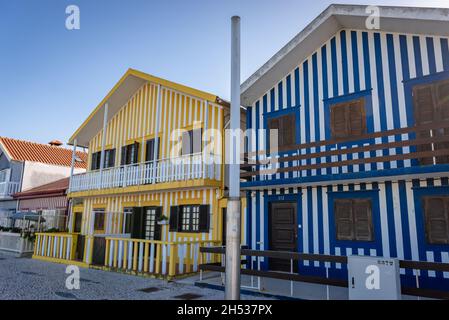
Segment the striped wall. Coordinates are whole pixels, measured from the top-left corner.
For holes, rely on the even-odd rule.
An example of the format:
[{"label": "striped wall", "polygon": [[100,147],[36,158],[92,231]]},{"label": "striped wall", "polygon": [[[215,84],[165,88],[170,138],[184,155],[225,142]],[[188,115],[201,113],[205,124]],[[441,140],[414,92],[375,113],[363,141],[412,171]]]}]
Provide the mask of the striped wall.
[{"label": "striped wall", "polygon": [[[146,139],[154,138],[157,133],[160,138],[160,158],[170,158],[170,151],[175,142],[171,140],[171,132],[176,129],[190,129],[194,125],[199,125],[205,129],[217,129],[221,131],[223,125],[224,109],[220,105],[191,96],[166,87],[161,87],[160,111],[158,111],[158,84],[148,83],[141,87],[108,123],[106,133],[106,148],[117,148],[115,164],[120,164],[120,150],[122,146],[138,141],[143,143]],[[211,139],[207,144],[212,152],[220,155],[222,150],[221,140],[216,132],[212,132]],[[92,140],[89,144],[89,153],[101,151],[102,135],[102,129]],[[89,160],[89,169],[91,159],[90,155]]]},{"label": "striped wall", "polygon": [[[439,179],[390,181],[379,183],[369,183],[338,185],[328,185],[300,188],[278,189],[259,191],[248,191],[248,219],[250,226],[247,230],[247,242],[253,248],[263,250],[269,250],[269,236],[268,213],[269,203],[283,201],[296,202],[298,210],[297,217],[298,224],[302,227],[298,230],[298,251],[306,253],[332,255],[356,255],[394,257],[404,260],[439,262],[449,263],[449,245],[428,245],[425,238],[425,231],[421,200],[422,195],[439,194],[449,194],[449,178],[437,178]],[[361,197],[372,197],[373,203],[374,242],[362,242],[336,241],[335,226],[333,211],[333,199],[348,193]],[[331,274],[344,277],[345,267],[340,264],[316,262],[306,262],[300,265],[300,272],[325,275],[325,267],[330,268]],[[431,280],[441,278],[445,279],[445,285],[449,286],[449,273],[422,271],[420,276]],[[401,274],[412,276],[412,270],[401,270]]]},{"label": "striped wall", "polygon": [[[162,227],[161,240],[165,241],[208,240],[222,240],[222,210],[227,204],[220,189],[213,188],[207,188],[205,189],[200,189],[181,191],[160,192],[118,196],[100,197],[88,198],[84,199],[82,227],[81,233],[85,235],[94,235],[93,222],[95,209],[104,209],[107,213],[105,231],[106,234],[119,234],[123,233],[124,217],[123,212],[126,207],[159,206],[163,208],[163,215],[170,217],[170,207],[179,205],[198,204],[206,204],[210,205],[210,226],[209,233],[191,233],[169,232],[168,225]],[[242,218],[242,238],[246,240],[246,219]],[[246,199],[242,200],[242,216],[246,217]]]},{"label": "striped wall", "polygon": [[[449,39],[435,36],[421,36],[391,33],[350,30],[342,30],[304,61],[298,61],[298,66],[283,78],[252,105],[248,106],[247,117],[249,126],[254,129],[264,129],[264,114],[293,111],[297,113],[297,143],[304,143],[330,139],[329,122],[329,99],[357,94],[367,97],[367,127],[369,132],[381,131],[414,125],[412,102],[409,101],[410,95],[406,90],[405,81],[449,70]],[[358,165],[335,169],[310,170],[298,173],[294,172],[278,174],[277,179],[321,174],[340,173],[407,167],[411,165],[409,160],[369,165]],[[257,132],[250,142],[249,151],[266,150],[266,138],[263,132]],[[351,155],[330,159],[313,159],[303,160],[302,164],[311,164],[342,160],[350,160]],[[392,155],[408,151],[408,147],[384,150],[383,155]],[[395,137],[376,139],[376,143],[394,141]],[[364,153],[359,157],[375,157],[374,153]],[[281,163],[281,166],[300,165],[296,163]],[[397,139],[409,139],[406,134]],[[313,148],[306,152],[319,152]],[[377,156],[382,155],[382,151],[378,151]]]}]

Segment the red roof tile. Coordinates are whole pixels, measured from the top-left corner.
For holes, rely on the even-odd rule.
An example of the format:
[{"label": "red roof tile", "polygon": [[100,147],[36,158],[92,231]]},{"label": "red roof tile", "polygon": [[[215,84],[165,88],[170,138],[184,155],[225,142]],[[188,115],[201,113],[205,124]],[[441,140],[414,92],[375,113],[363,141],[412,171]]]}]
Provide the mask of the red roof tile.
[{"label": "red roof tile", "polygon": [[[60,166],[71,167],[72,155],[72,150],[66,149],[61,147],[53,146],[31,142],[20,140],[3,137],[0,137],[0,142],[4,147],[12,159],[18,161],[30,161]],[[87,167],[87,153],[77,151],[77,157],[83,161],[81,162],[75,162],[75,167],[86,169]]]},{"label": "red roof tile", "polygon": [[46,195],[53,194],[65,195],[66,190],[69,188],[69,182],[70,178],[63,178],[63,179],[50,183],[43,185],[37,187],[23,192],[17,193],[12,196],[19,199],[33,197]]}]

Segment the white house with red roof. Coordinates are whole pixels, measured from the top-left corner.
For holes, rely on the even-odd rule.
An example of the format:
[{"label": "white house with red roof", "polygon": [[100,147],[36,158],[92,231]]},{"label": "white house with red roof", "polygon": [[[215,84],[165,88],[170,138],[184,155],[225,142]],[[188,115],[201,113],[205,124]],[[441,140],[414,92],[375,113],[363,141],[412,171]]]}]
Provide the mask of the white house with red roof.
[{"label": "white house with red roof", "polygon": [[[55,140],[47,145],[4,137],[0,137],[0,215],[16,211],[18,201],[11,196],[18,192],[23,192],[70,176],[72,160],[72,151],[61,147],[62,144]],[[86,170],[87,162],[87,154],[83,152],[77,152],[75,161],[74,172],[81,173]]]}]

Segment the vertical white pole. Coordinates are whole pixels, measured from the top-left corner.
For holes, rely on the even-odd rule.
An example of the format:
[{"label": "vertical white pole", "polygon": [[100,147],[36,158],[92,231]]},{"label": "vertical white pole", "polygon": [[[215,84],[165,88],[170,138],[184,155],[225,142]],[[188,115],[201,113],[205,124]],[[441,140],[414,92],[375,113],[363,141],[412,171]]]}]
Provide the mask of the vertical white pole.
[{"label": "vertical white pole", "polygon": [[159,145],[159,136],[161,113],[161,108],[162,98],[161,93],[162,87],[159,83],[158,88],[157,102],[156,109],[156,125],[155,129],[154,148],[153,164],[152,177],[152,183],[155,183],[156,176],[157,172],[158,158],[161,155],[158,155]]},{"label": "vertical white pole", "polygon": [[69,182],[69,191],[71,191],[72,187],[72,179],[74,174],[74,170],[76,158],[77,141],[76,137],[74,140],[73,147],[71,163],[70,179]]},{"label": "vertical white pole", "polygon": [[240,205],[240,165],[239,161],[240,157],[240,17],[234,16],[232,20],[231,47],[231,124],[230,128],[233,133],[229,135],[230,150],[233,156],[229,165],[229,195],[226,220],[227,225],[226,250],[226,275],[225,298],[228,300],[240,300],[240,289],[241,279],[240,270],[241,266],[240,247],[241,228]]},{"label": "vertical white pole", "polygon": [[103,123],[102,142],[101,148],[100,167],[100,183],[98,187],[100,189],[102,185],[104,164],[105,156],[106,133],[107,126],[108,108],[108,104],[107,102],[104,106],[104,116]]}]

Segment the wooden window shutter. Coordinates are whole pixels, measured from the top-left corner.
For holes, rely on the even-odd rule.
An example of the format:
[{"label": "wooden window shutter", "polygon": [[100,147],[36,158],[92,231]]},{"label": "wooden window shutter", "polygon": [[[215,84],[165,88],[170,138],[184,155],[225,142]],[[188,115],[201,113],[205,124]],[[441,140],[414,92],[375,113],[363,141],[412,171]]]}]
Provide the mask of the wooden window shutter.
[{"label": "wooden window shutter", "polygon": [[194,154],[203,152],[202,151],[202,129],[196,129],[192,131],[192,147],[191,145],[192,153]]},{"label": "wooden window shutter", "polygon": [[282,140],[282,146],[287,146],[294,145],[295,143],[295,124],[296,116],[293,114],[285,116],[282,119],[282,124],[280,132]]},{"label": "wooden window shutter", "polygon": [[161,215],[162,217],[162,209],[163,208],[159,207],[156,210],[156,222],[154,234],[154,240],[161,240],[162,226],[157,223],[158,220],[159,222]]},{"label": "wooden window shutter", "polygon": [[334,202],[334,212],[336,227],[336,234],[337,240],[354,240],[353,227],[353,218],[352,205],[352,201],[347,199],[336,199]]},{"label": "wooden window shutter", "polygon": [[121,166],[128,164],[127,163],[127,146],[123,146],[121,149],[121,162],[120,160]]},{"label": "wooden window shutter", "polygon": [[170,208],[169,227],[169,231],[172,232],[177,232],[179,229],[179,225],[180,207],[178,206],[173,206]]},{"label": "wooden window shutter", "polygon": [[202,205],[200,206],[199,223],[199,232],[203,232],[205,233],[209,232],[210,220],[210,206],[208,205]]},{"label": "wooden window shutter", "polygon": [[192,153],[192,148],[191,150],[192,142],[191,144],[192,132],[190,131],[186,131],[182,133],[182,155],[188,155]]},{"label": "wooden window shutter", "polygon": [[335,105],[331,107],[331,129],[332,137],[335,138],[344,138],[348,136],[347,117],[347,109],[344,104],[338,104],[340,105]]},{"label": "wooden window shutter", "polygon": [[[433,92],[431,84],[426,86],[419,86],[414,88],[413,91],[414,104],[415,118],[416,125],[421,125],[428,124],[433,122],[435,117],[435,104]],[[419,152],[432,151],[432,144],[426,144],[417,146],[417,151]],[[431,137],[431,130],[427,130],[423,131],[417,132],[417,138],[427,138]],[[429,157],[430,158],[424,158],[418,159],[421,165],[433,165],[433,158]]]},{"label": "wooden window shutter", "polygon": [[91,162],[91,170],[93,171],[97,169],[96,167],[97,161],[97,155],[98,155],[97,153],[93,153],[92,155]]},{"label": "wooden window shutter", "polygon": [[429,244],[449,244],[449,223],[448,219],[449,203],[449,197],[425,197],[424,200],[424,208],[426,224],[426,232],[427,240]]},{"label": "wooden window shutter", "polygon": [[131,237],[135,239],[143,239],[144,237],[144,208],[140,207],[134,207],[133,209],[131,227],[132,228]]},{"label": "wooden window shutter", "polygon": [[[436,93],[435,93],[437,108],[437,116],[439,118],[434,121],[444,121],[449,120],[449,80],[445,80],[440,82],[436,84]],[[449,141],[447,142],[435,143],[435,150],[449,150]],[[435,131],[435,136],[448,136],[448,141],[449,139],[449,128],[442,128]],[[440,156],[436,158],[436,164],[444,164],[449,163],[449,155],[444,156]]]},{"label": "wooden window shutter", "polygon": [[134,164],[138,163],[139,149],[139,142],[135,142],[132,146],[133,153],[132,154],[132,164]]},{"label": "wooden window shutter", "polygon": [[146,156],[145,160],[146,162],[153,161],[154,159],[154,152],[155,140],[153,139],[149,139],[151,140],[147,140],[146,145]]},{"label": "wooden window shutter", "polygon": [[360,136],[366,133],[366,116],[364,102],[363,98],[352,102],[348,105],[349,111],[348,110],[349,117],[348,121],[349,133],[350,136]]},{"label": "wooden window shutter", "polygon": [[111,149],[113,150],[109,150],[109,160],[108,167],[114,167],[115,165],[116,149]]},{"label": "wooden window shutter", "polygon": [[371,200],[365,199],[357,199],[353,201],[354,230],[355,240],[360,241],[373,241],[374,237],[372,217],[372,213]]}]

